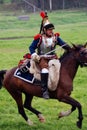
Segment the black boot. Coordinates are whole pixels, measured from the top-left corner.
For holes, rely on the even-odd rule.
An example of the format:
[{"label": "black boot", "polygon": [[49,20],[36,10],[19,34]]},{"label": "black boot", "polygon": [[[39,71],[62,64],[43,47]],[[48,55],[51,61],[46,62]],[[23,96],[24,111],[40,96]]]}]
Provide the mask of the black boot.
[{"label": "black boot", "polygon": [[41,73],[41,85],[43,94],[43,98],[48,99],[49,99],[48,86],[48,73]]}]

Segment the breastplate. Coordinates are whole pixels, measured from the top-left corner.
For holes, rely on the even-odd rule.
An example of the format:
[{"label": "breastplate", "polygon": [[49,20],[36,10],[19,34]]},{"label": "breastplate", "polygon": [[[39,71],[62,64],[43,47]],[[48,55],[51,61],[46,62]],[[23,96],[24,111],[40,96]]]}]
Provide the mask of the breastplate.
[{"label": "breastplate", "polygon": [[45,54],[45,53],[49,52],[54,48],[55,44],[55,36],[51,37],[52,38],[47,38],[43,36],[42,37],[42,43],[40,45],[40,51],[41,55]]}]

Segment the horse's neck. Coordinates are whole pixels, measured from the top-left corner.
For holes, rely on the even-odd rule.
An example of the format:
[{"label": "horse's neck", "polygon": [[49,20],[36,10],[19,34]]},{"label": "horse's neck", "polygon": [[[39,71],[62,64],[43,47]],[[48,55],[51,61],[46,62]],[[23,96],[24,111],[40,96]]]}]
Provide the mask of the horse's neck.
[{"label": "horse's neck", "polygon": [[67,72],[67,74],[71,77],[69,78],[74,79],[75,76],[78,69],[78,65],[77,62],[74,57],[68,57],[64,59],[63,60],[61,63],[63,68],[64,66],[64,68]]}]

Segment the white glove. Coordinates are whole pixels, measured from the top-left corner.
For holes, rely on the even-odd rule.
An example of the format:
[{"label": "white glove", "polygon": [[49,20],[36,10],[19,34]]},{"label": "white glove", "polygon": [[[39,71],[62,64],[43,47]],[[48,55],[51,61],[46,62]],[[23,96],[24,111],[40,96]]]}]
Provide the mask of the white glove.
[{"label": "white glove", "polygon": [[39,62],[40,58],[40,57],[37,53],[34,53],[31,55],[31,59],[35,61],[35,62]]}]

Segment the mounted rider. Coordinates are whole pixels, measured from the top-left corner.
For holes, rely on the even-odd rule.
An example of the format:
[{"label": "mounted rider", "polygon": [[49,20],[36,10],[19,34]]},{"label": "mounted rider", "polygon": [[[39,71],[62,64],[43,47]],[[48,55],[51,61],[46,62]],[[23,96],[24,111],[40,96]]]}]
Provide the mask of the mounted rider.
[{"label": "mounted rider", "polygon": [[[40,31],[40,33],[34,36],[34,40],[33,41],[29,47],[29,50],[31,54],[31,58],[35,60],[35,62],[39,62],[40,58],[40,55],[44,55],[48,53],[49,52],[50,52],[49,55],[51,55],[55,57],[56,55],[55,51],[54,51],[56,46],[58,45],[63,47],[66,51],[67,50],[70,48],[69,45],[68,45],[60,38],[60,34],[58,33],[54,33],[53,31],[55,28],[53,24],[49,22],[48,18],[47,13],[42,11],[40,14],[42,18],[41,26]],[[41,71],[41,85],[43,94],[43,98],[48,99],[49,99],[48,85],[48,76],[49,72],[47,68],[43,68]],[[38,50],[37,52],[35,51]]]}]

